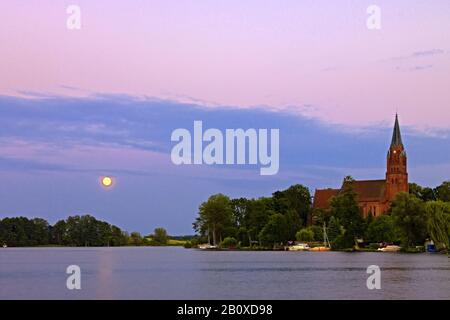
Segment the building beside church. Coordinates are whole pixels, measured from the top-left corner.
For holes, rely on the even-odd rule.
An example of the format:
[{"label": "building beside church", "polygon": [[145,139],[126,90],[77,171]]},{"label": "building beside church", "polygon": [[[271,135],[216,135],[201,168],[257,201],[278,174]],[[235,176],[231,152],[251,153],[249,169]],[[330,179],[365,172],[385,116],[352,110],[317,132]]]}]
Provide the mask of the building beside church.
[{"label": "building beside church", "polygon": [[[398,115],[396,115],[391,144],[387,154],[387,169],[385,179],[377,180],[354,180],[354,190],[357,195],[357,200],[363,216],[367,217],[370,212],[374,216],[379,216],[386,212],[398,192],[408,192],[407,157],[401,136]],[[329,207],[331,198],[338,195],[342,191],[343,186],[339,189],[317,189],[314,194],[313,209],[326,209]]]}]

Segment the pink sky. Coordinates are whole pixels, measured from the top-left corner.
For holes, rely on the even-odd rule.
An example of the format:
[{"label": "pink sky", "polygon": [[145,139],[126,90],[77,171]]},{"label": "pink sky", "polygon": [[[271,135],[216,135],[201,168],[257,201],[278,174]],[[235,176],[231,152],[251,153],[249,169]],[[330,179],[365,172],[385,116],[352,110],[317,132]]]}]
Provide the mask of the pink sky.
[{"label": "pink sky", "polygon": [[[450,127],[450,2],[446,0],[429,2],[421,1],[375,1],[381,7],[381,30],[375,31],[366,29],[366,9],[373,1],[228,1],[33,1],[3,0],[0,12],[0,95],[19,95],[20,90],[66,95],[85,95],[101,92],[152,96],[184,101],[195,100],[212,106],[223,105],[246,107],[262,105],[272,108],[294,108],[299,112],[333,123],[355,125],[391,124],[396,109],[402,115],[402,124],[425,130]],[[66,28],[66,8],[70,3],[81,6],[82,30],[72,32]]]}]

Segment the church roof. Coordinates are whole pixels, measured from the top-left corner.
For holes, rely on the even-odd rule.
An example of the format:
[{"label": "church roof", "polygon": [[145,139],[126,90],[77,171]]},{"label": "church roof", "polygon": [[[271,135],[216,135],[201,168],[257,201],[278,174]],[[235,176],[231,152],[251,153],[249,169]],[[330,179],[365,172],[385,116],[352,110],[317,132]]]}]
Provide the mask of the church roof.
[{"label": "church roof", "polygon": [[354,190],[358,196],[358,201],[381,201],[384,199],[386,182],[385,180],[355,180],[353,184]]},{"label": "church roof", "polygon": [[[353,188],[357,195],[357,202],[378,201],[383,201],[385,197],[385,190],[386,184],[385,180],[355,180],[353,183]],[[341,189],[316,189],[313,204],[313,208],[317,208],[326,209],[329,207],[329,202],[332,197],[339,195],[344,185],[343,185]]]},{"label": "church roof", "polygon": [[400,130],[399,122],[398,119],[398,115],[396,114],[395,122],[392,139],[391,143],[391,147],[396,146],[403,146]]},{"label": "church roof", "polygon": [[334,196],[338,195],[340,189],[333,189],[330,188],[326,189],[316,189],[314,197],[313,206],[315,208],[327,209],[329,206],[329,200]]}]

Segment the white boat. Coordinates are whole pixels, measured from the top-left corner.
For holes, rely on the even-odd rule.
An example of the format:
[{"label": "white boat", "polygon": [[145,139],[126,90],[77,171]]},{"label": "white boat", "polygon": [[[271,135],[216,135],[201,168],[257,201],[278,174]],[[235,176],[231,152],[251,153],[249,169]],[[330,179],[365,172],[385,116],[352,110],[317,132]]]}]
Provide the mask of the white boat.
[{"label": "white boat", "polygon": [[396,252],[400,251],[401,247],[396,245],[387,245],[387,246],[382,248],[378,248],[378,251],[383,252]]},{"label": "white boat", "polygon": [[200,244],[199,243],[198,248],[203,250],[210,249],[214,249],[218,247],[213,245],[212,245],[208,243],[204,244]]},{"label": "white boat", "polygon": [[7,248],[7,245],[5,244],[3,244],[3,248]]},{"label": "white boat", "polygon": [[291,251],[306,251],[310,249],[309,245],[306,243],[299,243],[288,247],[288,250]]}]

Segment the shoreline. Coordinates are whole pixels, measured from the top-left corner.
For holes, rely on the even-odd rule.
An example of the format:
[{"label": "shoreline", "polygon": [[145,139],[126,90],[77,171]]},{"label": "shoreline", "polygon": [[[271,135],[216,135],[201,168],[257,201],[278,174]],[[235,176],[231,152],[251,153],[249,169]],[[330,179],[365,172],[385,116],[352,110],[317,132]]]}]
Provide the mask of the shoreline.
[{"label": "shoreline", "polygon": [[179,245],[151,246],[81,246],[54,246],[50,245],[48,246],[32,246],[14,247],[0,248],[0,252],[2,252],[1,248],[2,249],[39,249],[54,248],[81,249],[90,249],[113,248],[182,248],[188,250],[204,251],[215,252],[290,252],[293,254],[301,252],[323,253],[328,252],[355,253],[390,253],[413,254],[438,254],[449,255],[449,253],[444,251],[436,252],[428,252],[420,250],[401,250],[397,252],[382,252],[375,249],[350,249],[352,248],[344,249],[334,250],[319,252],[314,252],[306,250],[298,251],[291,251],[283,249],[276,249],[260,248],[256,249],[246,248],[209,248],[205,249],[197,248],[184,248],[183,246]]}]

